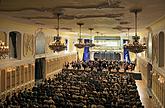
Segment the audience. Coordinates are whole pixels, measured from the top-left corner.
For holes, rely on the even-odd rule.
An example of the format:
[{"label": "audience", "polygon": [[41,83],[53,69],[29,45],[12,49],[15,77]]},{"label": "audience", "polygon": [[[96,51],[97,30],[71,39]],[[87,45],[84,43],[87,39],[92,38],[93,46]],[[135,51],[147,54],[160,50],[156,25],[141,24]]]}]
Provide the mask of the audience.
[{"label": "audience", "polygon": [[[102,60],[104,61],[73,62],[69,64],[67,61],[65,64],[65,69],[60,74],[54,75],[54,79],[44,79],[41,83],[37,84],[31,89],[26,89],[17,93],[13,93],[13,94],[10,98],[8,95],[3,103],[0,99],[0,108],[143,108],[137,89],[134,78],[131,74],[127,73],[119,73],[120,68],[121,68],[123,63],[118,61],[108,61]],[[112,69],[116,69],[117,73],[106,72],[108,71],[101,71],[104,69],[108,69],[110,72]],[[79,69],[82,67],[85,69],[81,71]],[[87,67],[92,70],[86,71]],[[74,69],[68,69],[72,67]],[[75,71],[72,70],[75,69]]]}]

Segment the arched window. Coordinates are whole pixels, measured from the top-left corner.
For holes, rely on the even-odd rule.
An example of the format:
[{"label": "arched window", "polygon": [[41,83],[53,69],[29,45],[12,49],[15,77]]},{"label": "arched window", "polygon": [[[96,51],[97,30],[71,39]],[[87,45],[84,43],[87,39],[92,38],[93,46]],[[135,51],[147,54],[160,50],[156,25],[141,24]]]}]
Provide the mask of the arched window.
[{"label": "arched window", "polygon": [[148,36],[148,50],[147,48],[148,53],[148,57],[151,61],[152,59],[152,33],[149,33]]},{"label": "arched window", "polygon": [[45,37],[44,33],[40,31],[40,32],[37,33],[36,38],[36,54],[44,54],[45,52]]},{"label": "arched window", "polygon": [[164,65],[164,32],[160,32],[159,35],[159,62],[158,66],[161,67],[165,66]]},{"label": "arched window", "polygon": [[21,59],[21,48],[22,50],[21,45],[21,33],[16,31],[13,31],[9,33],[9,57],[12,58]]}]

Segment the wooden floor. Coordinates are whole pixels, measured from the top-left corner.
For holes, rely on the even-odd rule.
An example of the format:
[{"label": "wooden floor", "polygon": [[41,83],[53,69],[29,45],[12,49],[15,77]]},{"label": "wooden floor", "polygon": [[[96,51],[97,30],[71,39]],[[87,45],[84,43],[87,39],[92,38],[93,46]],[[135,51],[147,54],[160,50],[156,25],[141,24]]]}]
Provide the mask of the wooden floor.
[{"label": "wooden floor", "polygon": [[154,106],[152,98],[148,98],[150,97],[148,96],[146,86],[147,88],[145,81],[143,80],[136,80],[136,83],[137,87],[140,97],[141,100],[143,105],[144,105],[144,108],[157,108],[155,107]]}]

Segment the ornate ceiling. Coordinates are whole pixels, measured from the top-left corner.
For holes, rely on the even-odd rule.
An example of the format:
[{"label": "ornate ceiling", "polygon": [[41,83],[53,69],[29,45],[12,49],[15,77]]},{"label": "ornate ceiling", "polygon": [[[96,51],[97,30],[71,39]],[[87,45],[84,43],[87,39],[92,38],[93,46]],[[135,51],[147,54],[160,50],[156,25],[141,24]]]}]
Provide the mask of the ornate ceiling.
[{"label": "ornate ceiling", "polygon": [[57,13],[60,13],[59,12],[63,14],[61,17],[60,24],[61,29],[65,32],[79,32],[78,27],[76,23],[79,22],[84,22],[84,26],[82,27],[83,31],[83,33],[89,33],[88,27],[89,28],[96,28],[94,29],[95,33],[97,31],[105,35],[118,34],[119,32],[120,34],[123,29],[127,29],[129,27],[134,28],[134,14],[129,12],[129,9],[132,8],[139,7],[143,9],[143,11],[142,12],[138,14],[138,28],[144,28],[148,26],[161,17],[165,16],[165,0],[0,0],[0,15],[4,15],[9,16],[13,18],[18,21],[22,21],[26,23],[34,24],[38,25],[42,25],[42,27],[52,28],[56,28],[57,26]]}]

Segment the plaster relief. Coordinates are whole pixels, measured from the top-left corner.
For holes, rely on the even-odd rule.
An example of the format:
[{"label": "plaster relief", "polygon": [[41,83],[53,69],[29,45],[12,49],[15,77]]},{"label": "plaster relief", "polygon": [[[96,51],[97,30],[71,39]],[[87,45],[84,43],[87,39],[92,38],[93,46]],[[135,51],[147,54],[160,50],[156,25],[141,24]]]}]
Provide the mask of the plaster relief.
[{"label": "plaster relief", "polygon": [[153,42],[152,49],[152,56],[153,54],[152,59],[153,63],[156,63],[157,65],[158,61],[158,35],[156,34],[154,35],[153,36],[153,40],[152,44]]},{"label": "plaster relief", "polygon": [[24,57],[31,57],[34,53],[34,36],[31,34],[27,34],[25,33],[23,37],[23,45],[24,43],[23,48],[23,53]]},{"label": "plaster relief", "polygon": [[1,32],[0,30],[0,40],[4,42],[5,42],[6,45],[7,39],[7,34],[5,32]]}]

